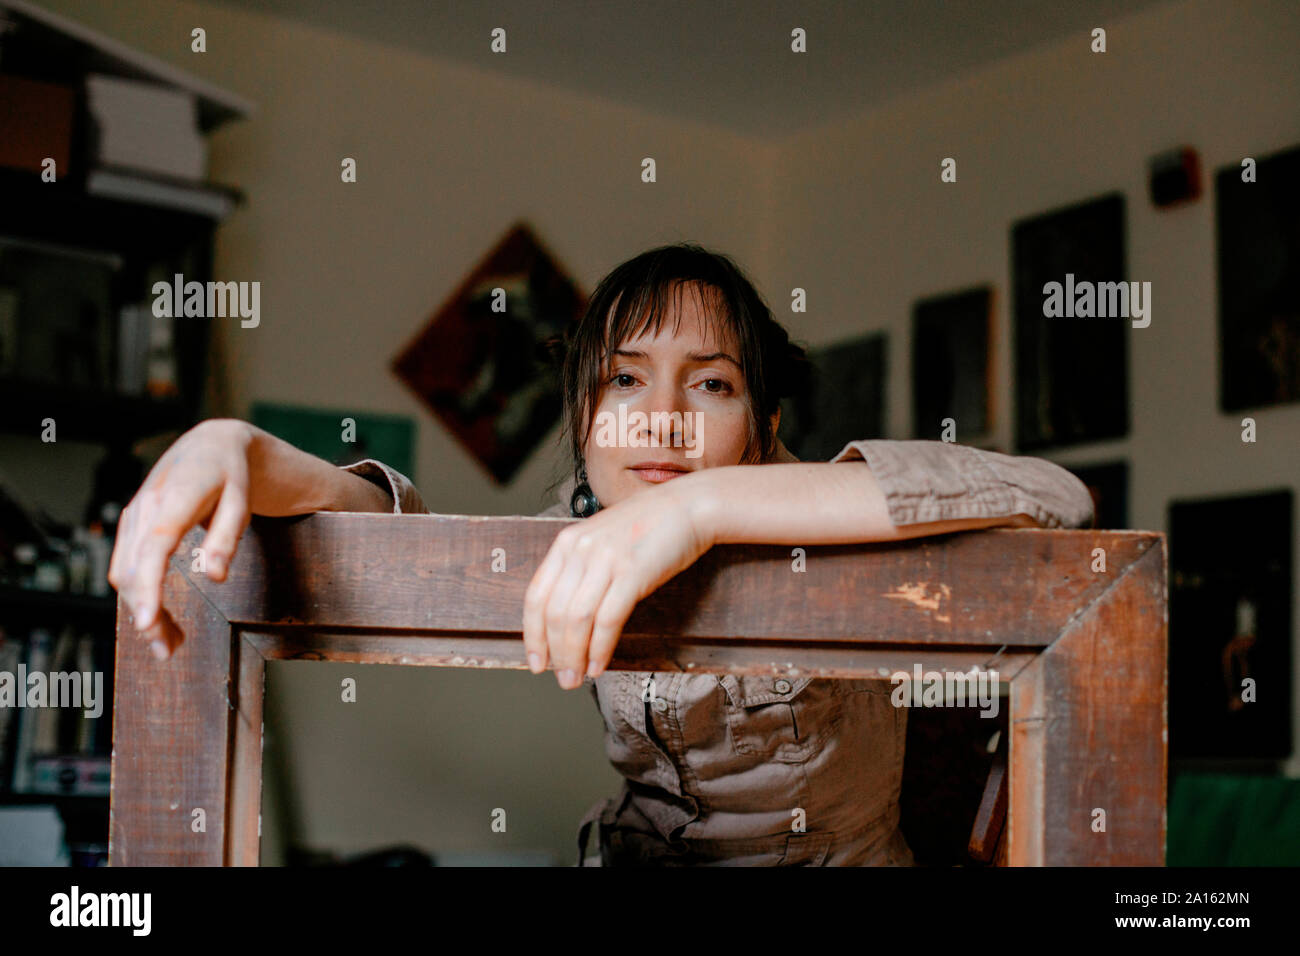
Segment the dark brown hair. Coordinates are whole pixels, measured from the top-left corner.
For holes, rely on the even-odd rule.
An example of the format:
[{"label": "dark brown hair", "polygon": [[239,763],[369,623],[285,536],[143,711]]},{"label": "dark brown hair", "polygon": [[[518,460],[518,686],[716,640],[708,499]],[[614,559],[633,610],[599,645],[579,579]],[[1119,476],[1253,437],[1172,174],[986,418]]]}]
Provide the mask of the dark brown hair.
[{"label": "dark brown hair", "polygon": [[645,332],[658,335],[667,314],[670,294],[679,302],[685,283],[699,283],[701,302],[710,306],[707,316],[719,333],[723,327],[734,333],[750,400],[750,436],[741,463],[756,463],[769,459],[776,449],[777,437],[769,421],[783,398],[796,393],[806,381],[810,369],[804,348],[791,341],[749,279],[728,256],[708,251],[693,243],[680,243],[653,248],[619,265],[599,283],[579,321],[549,343],[552,357],[561,361],[565,427],[576,479],[583,464],[583,450],[599,403],[602,370],[609,352]]}]

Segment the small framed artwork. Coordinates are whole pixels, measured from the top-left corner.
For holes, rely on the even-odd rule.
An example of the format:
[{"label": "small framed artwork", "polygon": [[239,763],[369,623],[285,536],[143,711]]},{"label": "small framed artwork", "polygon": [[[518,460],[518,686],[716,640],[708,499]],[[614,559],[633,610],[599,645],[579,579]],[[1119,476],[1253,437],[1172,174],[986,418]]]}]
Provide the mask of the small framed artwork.
[{"label": "small framed artwork", "polygon": [[954,440],[964,444],[978,442],[992,429],[991,406],[992,359],[991,349],[993,292],[989,285],[920,300],[914,307],[912,348],[913,426],[916,438],[937,440],[945,438],[945,421],[952,419]]},{"label": "small framed artwork", "polygon": [[1292,749],[1292,565],[1293,497],[1290,489],[1247,495],[1169,504],[1170,605],[1169,612],[1169,749],[1171,757],[1243,761],[1276,761],[1290,756]]},{"label": "small framed artwork", "polygon": [[258,402],[253,404],[250,417],[253,424],[300,449],[337,465],[348,465],[370,458],[378,459],[414,481],[413,469],[414,423],[409,417],[357,412],[353,409],[327,409]]},{"label": "small framed artwork", "polygon": [[514,226],[471,272],[392,363],[393,370],[498,483],[507,483],[554,426],[563,409],[558,373],[543,354],[542,344],[580,318],[588,299],[523,223]]},{"label": "small framed artwork", "polygon": [[1066,466],[1068,470],[1081,480],[1087,487],[1093,499],[1094,509],[1094,528],[1106,530],[1123,530],[1129,527],[1128,499],[1129,473],[1127,461],[1109,463],[1080,467]]},{"label": "small framed artwork", "polygon": [[886,337],[884,333],[874,333],[808,351],[812,374],[801,393],[783,401],[779,438],[794,455],[804,461],[827,461],[852,440],[879,438],[883,432],[883,409],[886,367]]},{"label": "small framed artwork", "polygon": [[[1013,311],[1013,342],[1016,444],[1022,453],[1125,436],[1129,430],[1128,385],[1128,318],[1095,308],[1099,283],[1125,283],[1125,201],[1121,194],[1113,194],[1019,222],[1012,227]],[[1062,290],[1065,307],[1057,312],[1053,296]],[[1118,286],[1106,286],[1115,290],[1114,301],[1119,304]]]},{"label": "small framed artwork", "polygon": [[1247,165],[1231,165],[1216,174],[1217,253],[1219,288],[1219,344],[1220,408],[1227,412],[1300,401],[1300,146]]}]

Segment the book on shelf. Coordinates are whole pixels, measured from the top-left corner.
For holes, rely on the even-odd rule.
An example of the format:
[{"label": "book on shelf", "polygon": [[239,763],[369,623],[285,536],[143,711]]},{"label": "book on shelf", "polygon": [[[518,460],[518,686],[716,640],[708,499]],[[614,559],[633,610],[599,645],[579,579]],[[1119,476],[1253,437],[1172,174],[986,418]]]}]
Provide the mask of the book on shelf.
[{"label": "book on shelf", "polygon": [[207,170],[207,141],[198,128],[197,98],[193,92],[162,84],[123,77],[92,73],[85,77],[86,105],[95,127],[91,165],[118,166],[193,181],[204,180]]},{"label": "book on shelf", "polygon": [[33,758],[31,793],[71,796],[106,796],[110,795],[111,769],[111,760],[109,756],[51,754]]},{"label": "book on shelf", "polygon": [[224,219],[237,205],[241,195],[238,189],[217,184],[192,181],[145,173],[126,168],[105,166],[89,170],[86,180],[87,193],[107,198],[169,208],[205,216],[217,220]]},{"label": "book on shelf", "polygon": [[152,313],[148,304],[130,304],[122,307],[119,312],[118,357],[118,392],[130,395],[143,394],[147,376],[147,362],[150,343]]},{"label": "book on shelf", "polygon": [[[13,764],[11,757],[15,750],[15,745],[12,740],[17,724],[16,716],[19,712],[15,707],[0,706],[0,792],[7,787],[12,777]],[[13,634],[0,627],[0,674],[17,674],[18,666],[22,659],[23,643]]]},{"label": "book on shelf", "polygon": [[[111,727],[111,680],[104,679],[110,672],[113,649],[110,642],[97,641],[93,635],[68,624],[56,641],[47,628],[32,628],[25,641],[16,639],[10,630],[0,640],[0,769],[5,769],[0,785],[12,778],[12,791],[18,794],[107,795],[110,769]],[[42,674],[39,685],[32,678]]]},{"label": "book on shelf", "polygon": [[[17,736],[13,753],[13,790],[18,793],[30,792],[31,785],[32,755],[38,751],[37,736],[44,708],[32,708],[20,706],[18,714]],[[53,648],[53,638],[47,629],[35,628],[28,637],[26,672],[48,672]],[[25,695],[27,687],[15,687],[17,693]]]}]

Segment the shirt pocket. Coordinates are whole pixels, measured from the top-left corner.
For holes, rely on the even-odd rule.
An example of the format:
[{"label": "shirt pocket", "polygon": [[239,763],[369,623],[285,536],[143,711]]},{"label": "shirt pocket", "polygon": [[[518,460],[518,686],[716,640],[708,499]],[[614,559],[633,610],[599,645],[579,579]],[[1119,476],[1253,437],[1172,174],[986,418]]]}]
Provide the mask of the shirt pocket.
[{"label": "shirt pocket", "polygon": [[803,763],[819,751],[838,727],[843,711],[843,695],[835,680],[793,679],[760,675],[720,675],[718,681],[725,694],[729,737],[736,754],[782,763]]}]

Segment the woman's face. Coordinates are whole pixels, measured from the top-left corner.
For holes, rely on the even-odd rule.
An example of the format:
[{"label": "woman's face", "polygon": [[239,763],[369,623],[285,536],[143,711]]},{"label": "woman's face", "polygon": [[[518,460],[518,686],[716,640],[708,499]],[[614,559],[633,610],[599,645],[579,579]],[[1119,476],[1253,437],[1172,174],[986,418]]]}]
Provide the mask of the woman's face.
[{"label": "woman's face", "polygon": [[719,341],[693,286],[685,286],[679,296],[669,296],[669,310],[657,334],[626,341],[610,354],[602,371],[596,414],[584,450],[588,481],[602,506],[610,506],[633,494],[691,471],[740,463],[750,437],[748,422],[750,399],[739,362],[740,352],[729,329]]}]

